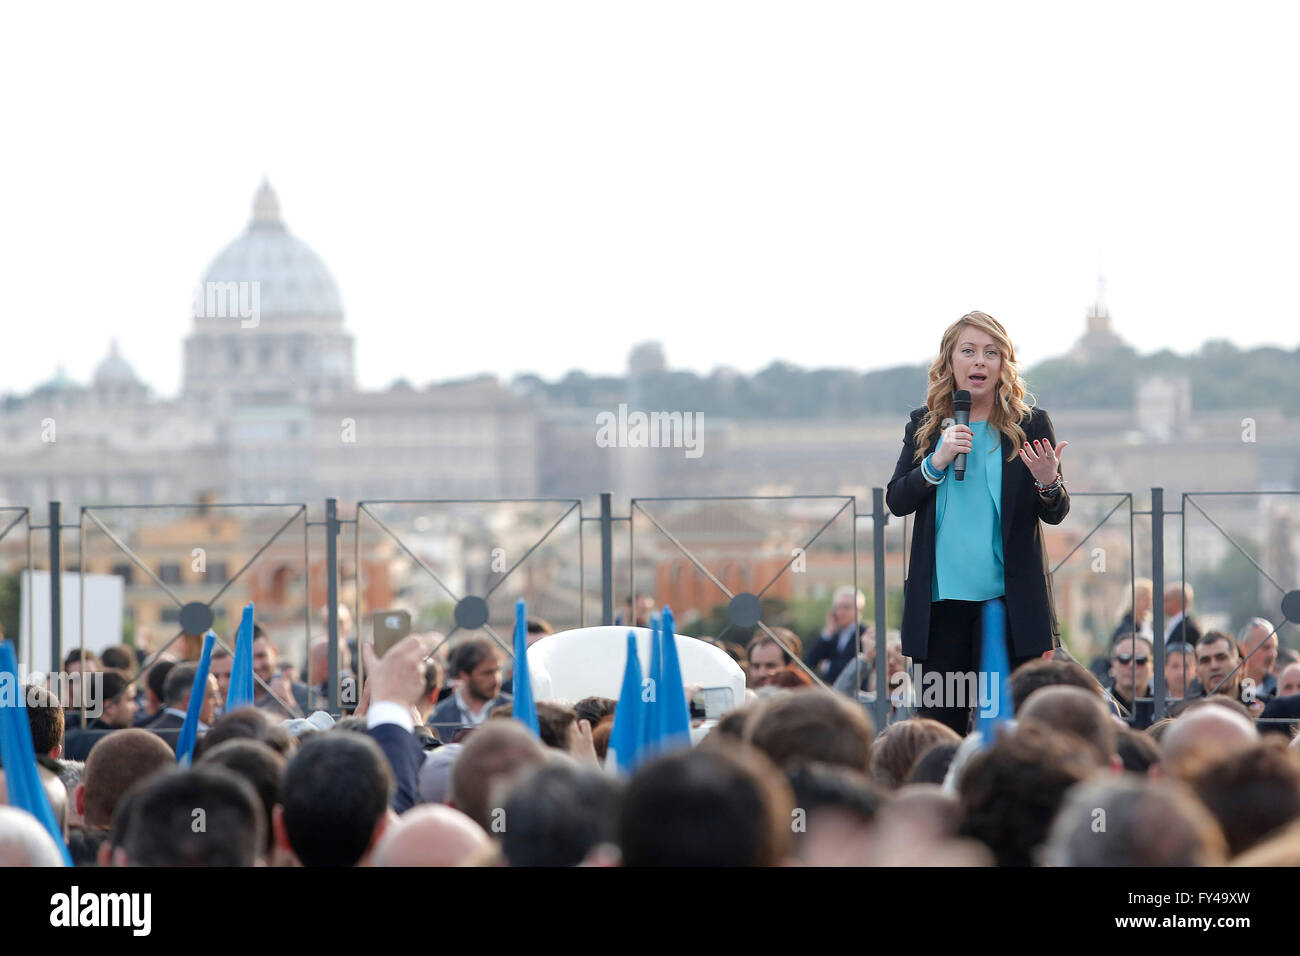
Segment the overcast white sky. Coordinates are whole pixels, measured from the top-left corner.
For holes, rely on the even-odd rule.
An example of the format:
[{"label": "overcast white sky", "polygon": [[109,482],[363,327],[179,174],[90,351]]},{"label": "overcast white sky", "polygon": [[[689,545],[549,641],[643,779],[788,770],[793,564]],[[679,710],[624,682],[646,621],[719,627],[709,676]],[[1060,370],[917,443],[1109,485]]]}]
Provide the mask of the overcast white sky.
[{"label": "overcast white sky", "polygon": [[1295,4],[664,2],[475,2],[448,4],[107,3],[6,5],[0,13],[0,276],[4,316],[0,392],[27,390],[61,365],[84,380],[115,336],[138,371],[164,394],[177,389],[192,289],[215,254],[245,227],[257,182],[269,175],[290,228],[322,255],[339,281],[365,387],[474,374],[619,372],[633,343],[658,337],[672,365],[706,371],[722,363],[750,372],[774,359],[866,369],[930,359],[944,325],[975,307],[1003,319],[1027,363],[1061,352],[1078,336],[1102,270],[1117,331],[1142,350],[1194,351],[1208,337],[1295,347],[1300,341],[1295,275],[1300,255],[1297,11]]}]

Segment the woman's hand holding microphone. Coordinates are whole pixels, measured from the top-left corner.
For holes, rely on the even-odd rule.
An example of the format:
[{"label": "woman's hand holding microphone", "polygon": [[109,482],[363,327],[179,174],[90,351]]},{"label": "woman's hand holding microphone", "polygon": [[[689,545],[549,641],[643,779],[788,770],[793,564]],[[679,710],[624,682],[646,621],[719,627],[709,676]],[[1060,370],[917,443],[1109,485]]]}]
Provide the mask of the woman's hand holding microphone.
[{"label": "woman's hand holding microphone", "polygon": [[931,456],[931,463],[936,471],[943,472],[955,459],[958,454],[968,454],[972,451],[973,432],[967,425],[959,424],[953,424],[942,432],[941,440],[938,446]]}]

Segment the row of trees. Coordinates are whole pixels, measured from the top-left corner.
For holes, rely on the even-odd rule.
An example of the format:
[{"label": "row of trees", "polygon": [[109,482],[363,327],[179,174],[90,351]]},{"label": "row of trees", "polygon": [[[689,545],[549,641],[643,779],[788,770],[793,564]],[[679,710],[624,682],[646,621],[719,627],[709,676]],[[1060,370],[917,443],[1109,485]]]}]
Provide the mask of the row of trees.
[{"label": "row of trees", "polygon": [[[1185,376],[1191,381],[1194,407],[1207,411],[1246,408],[1300,412],[1300,349],[1258,348],[1242,351],[1226,341],[1213,341],[1191,356],[1180,356],[1166,350],[1143,356],[1125,347],[1103,360],[1083,363],[1062,357],[1041,362],[1023,372],[1039,403],[1050,408],[1131,408],[1138,381],[1155,376]],[[705,377],[689,371],[648,371],[637,378],[635,401],[644,408],[689,408],[715,417],[830,417],[849,418],[865,414],[904,414],[919,403],[926,389],[928,365],[911,365],[863,373],[847,369],[806,369],[778,360],[752,376],[720,369]],[[520,375],[512,382],[516,389],[552,404],[585,407],[610,407],[629,400],[629,379],[619,376],[590,376],[578,370],[553,383],[534,375]]]}]

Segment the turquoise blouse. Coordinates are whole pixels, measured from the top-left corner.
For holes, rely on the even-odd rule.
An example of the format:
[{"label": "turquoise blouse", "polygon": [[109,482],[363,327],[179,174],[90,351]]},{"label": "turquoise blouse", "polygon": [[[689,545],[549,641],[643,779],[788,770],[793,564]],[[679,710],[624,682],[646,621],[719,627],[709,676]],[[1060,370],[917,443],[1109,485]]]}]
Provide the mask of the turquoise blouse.
[{"label": "turquoise blouse", "polygon": [[971,423],[973,438],[963,482],[956,481],[951,463],[944,473],[944,480],[936,486],[935,559],[932,580],[932,601],[947,600],[985,601],[1005,594],[1004,559],[1000,514],[1002,476],[1001,437],[997,429],[983,423]]}]

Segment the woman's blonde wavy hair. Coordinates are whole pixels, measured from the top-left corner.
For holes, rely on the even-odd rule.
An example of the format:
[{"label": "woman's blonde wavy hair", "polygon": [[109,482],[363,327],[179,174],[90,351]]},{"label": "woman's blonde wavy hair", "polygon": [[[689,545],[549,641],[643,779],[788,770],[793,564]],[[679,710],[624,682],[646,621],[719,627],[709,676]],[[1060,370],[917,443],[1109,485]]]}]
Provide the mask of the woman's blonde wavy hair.
[{"label": "woman's blonde wavy hair", "polygon": [[988,333],[997,345],[1001,356],[1000,372],[989,422],[1006,438],[1011,440],[1011,453],[1006,460],[1013,461],[1027,437],[1020,423],[1030,416],[1035,399],[1028,391],[1017,367],[1013,345],[1004,327],[996,319],[981,311],[973,311],[952,324],[943,335],[938,355],[930,367],[926,403],[927,411],[914,435],[915,460],[920,462],[931,439],[940,431],[943,419],[954,417],[953,396],[955,381],[951,359],[963,326],[970,326]]}]

